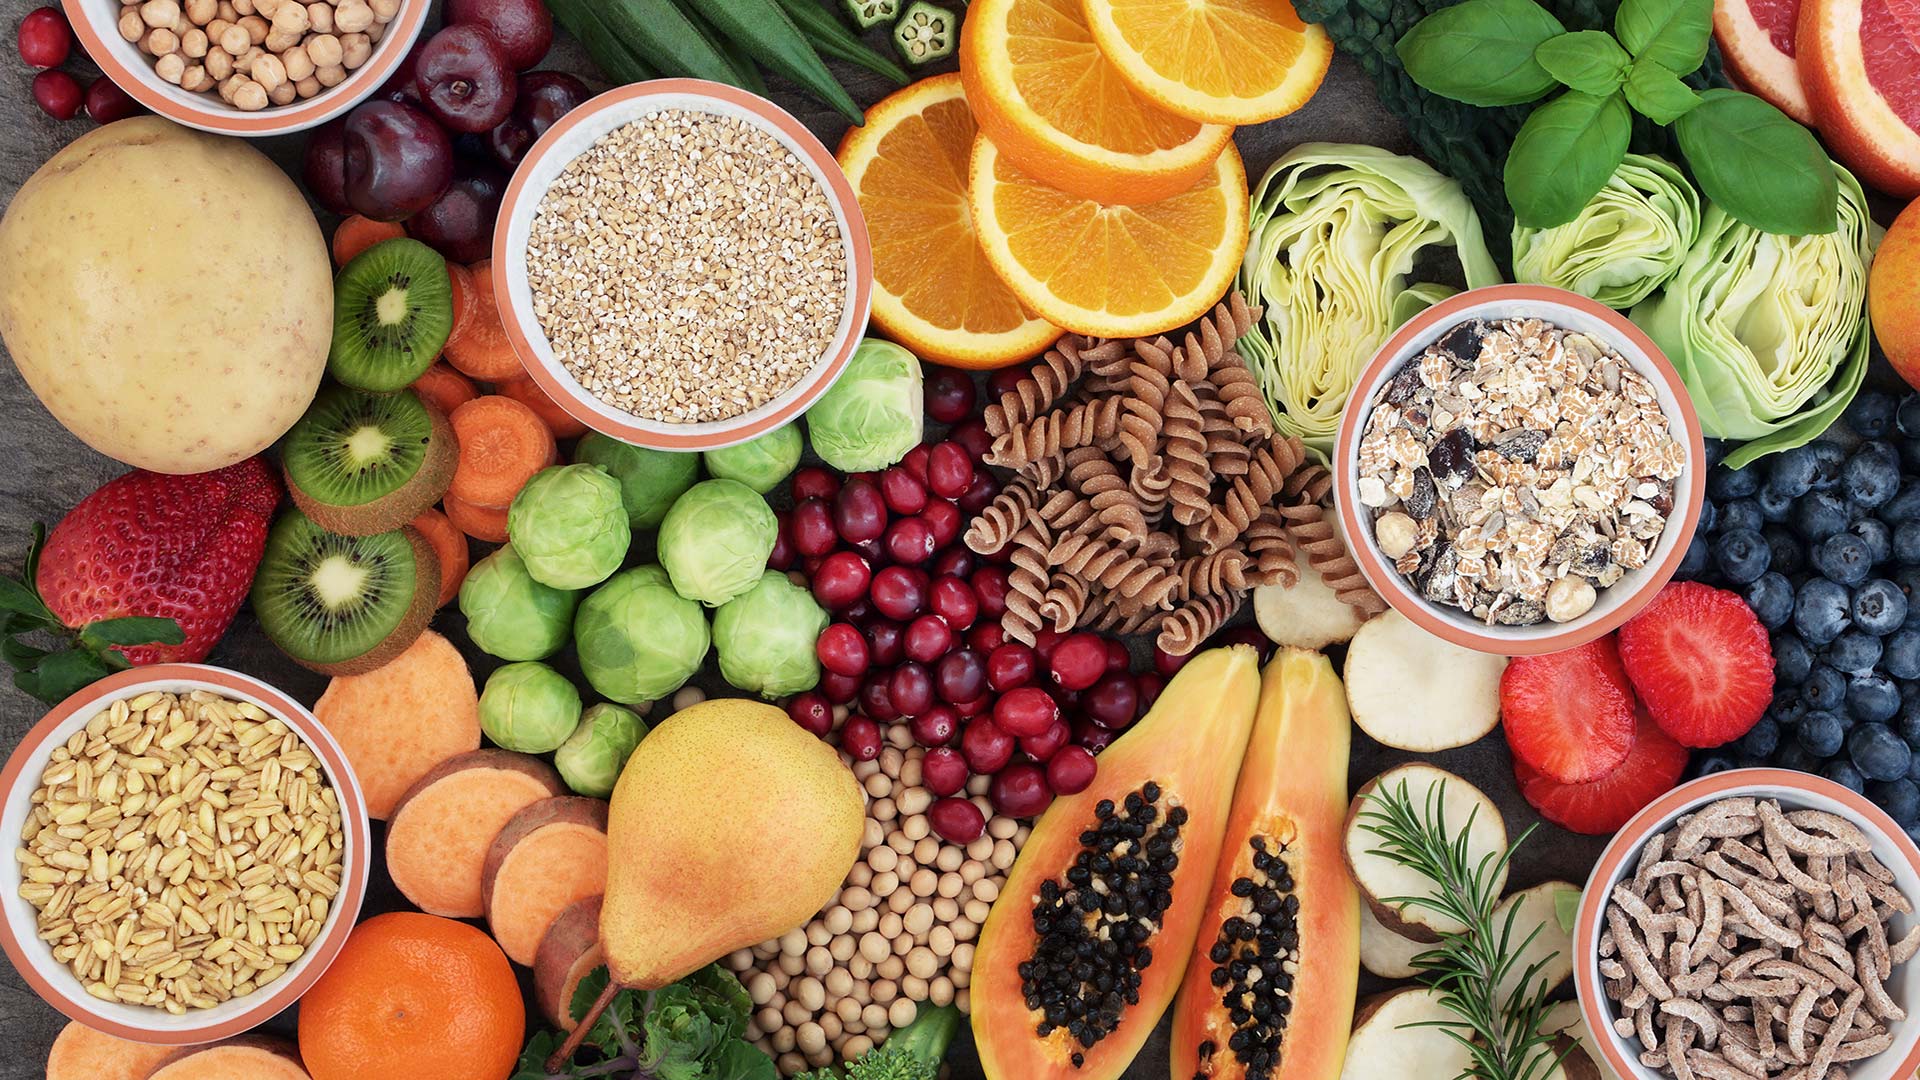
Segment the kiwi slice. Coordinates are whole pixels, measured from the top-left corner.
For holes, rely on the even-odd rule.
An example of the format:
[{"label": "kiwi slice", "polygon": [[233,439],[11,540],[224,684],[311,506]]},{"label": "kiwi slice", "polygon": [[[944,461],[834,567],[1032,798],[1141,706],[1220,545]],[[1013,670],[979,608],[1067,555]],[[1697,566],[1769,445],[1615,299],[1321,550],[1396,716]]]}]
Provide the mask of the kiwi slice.
[{"label": "kiwi slice", "polygon": [[439,356],[453,326],[452,289],[444,258],[427,245],[408,238],[395,238],[372,246],[347,263],[335,281],[333,334],[327,369],[339,382],[355,388],[380,393],[395,392],[413,382]]},{"label": "kiwi slice", "polygon": [[347,537],[325,530],[297,508],[286,512],[271,528],[249,598],[268,639],[298,663],[328,675],[360,674],[381,666],[411,645],[427,625],[438,597],[440,573],[437,557],[424,537],[410,526],[368,537]]},{"label": "kiwi slice", "polygon": [[457,462],[457,443],[446,417],[409,389],[390,395],[372,394],[337,385],[325,388],[289,433],[281,455],[288,485],[297,506],[323,528],[349,536],[372,536],[406,524],[445,495]]}]

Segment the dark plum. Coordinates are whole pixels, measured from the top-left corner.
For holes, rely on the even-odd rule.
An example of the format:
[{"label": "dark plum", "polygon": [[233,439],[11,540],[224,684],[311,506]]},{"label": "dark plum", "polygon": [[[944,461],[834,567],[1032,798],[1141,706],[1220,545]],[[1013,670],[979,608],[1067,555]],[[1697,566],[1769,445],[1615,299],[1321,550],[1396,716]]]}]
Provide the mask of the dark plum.
[{"label": "dark plum", "polygon": [[494,35],[476,25],[448,25],[433,36],[415,59],[415,89],[425,108],[448,129],[460,132],[484,133],[506,121],[513,111],[517,90],[517,77],[505,50]]},{"label": "dark plum", "polygon": [[470,165],[459,170],[453,182],[433,203],[407,220],[408,235],[427,244],[453,263],[470,264],[489,258],[492,250],[495,225],[509,176],[490,165]]},{"label": "dark plum", "polygon": [[470,25],[484,29],[499,47],[514,70],[526,71],[539,63],[547,54],[554,36],[552,17],[542,0],[446,0],[442,16],[446,25]]},{"label": "dark plum", "polygon": [[304,153],[302,175],[306,188],[322,207],[335,214],[344,216],[356,212],[347,192],[345,139],[344,134],[346,121],[342,119],[330,122],[315,129],[308,138]]},{"label": "dark plum", "polygon": [[361,104],[349,116],[343,129],[344,193],[353,211],[374,220],[391,221],[406,219],[433,203],[453,180],[453,150],[447,134],[425,111],[407,104],[376,100]]},{"label": "dark plum", "polygon": [[583,82],[571,74],[557,71],[533,71],[521,76],[513,110],[507,119],[489,131],[485,137],[488,154],[496,164],[510,171],[517,167],[535,142],[559,119],[591,97],[591,92]]}]

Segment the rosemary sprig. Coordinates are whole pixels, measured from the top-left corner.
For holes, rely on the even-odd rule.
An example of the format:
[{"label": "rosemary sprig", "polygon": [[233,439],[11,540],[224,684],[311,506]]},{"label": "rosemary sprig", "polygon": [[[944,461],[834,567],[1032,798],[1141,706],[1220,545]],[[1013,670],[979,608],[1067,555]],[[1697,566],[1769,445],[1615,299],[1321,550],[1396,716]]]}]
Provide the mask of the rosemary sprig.
[{"label": "rosemary sprig", "polygon": [[1448,827],[1444,806],[1445,780],[1428,789],[1425,808],[1417,806],[1404,779],[1395,789],[1375,789],[1357,820],[1381,842],[1373,852],[1433,881],[1434,895],[1384,898],[1385,904],[1421,907],[1467,928],[1464,932],[1443,935],[1439,945],[1413,959],[1425,984],[1440,992],[1443,1005],[1460,1019],[1430,1022],[1466,1047],[1471,1059],[1460,1080],[1535,1080],[1549,1074],[1565,1055],[1553,1053],[1551,1036],[1540,1033],[1542,1017],[1551,1006],[1552,983],[1539,977],[1550,957],[1527,967],[1504,1001],[1496,989],[1514,976],[1517,959],[1543,928],[1537,927],[1519,944],[1513,942],[1518,905],[1509,910],[1504,921],[1496,920],[1497,888],[1514,853],[1533,831],[1531,826],[1500,855],[1488,854],[1475,863],[1467,847],[1477,809],[1457,832]]}]

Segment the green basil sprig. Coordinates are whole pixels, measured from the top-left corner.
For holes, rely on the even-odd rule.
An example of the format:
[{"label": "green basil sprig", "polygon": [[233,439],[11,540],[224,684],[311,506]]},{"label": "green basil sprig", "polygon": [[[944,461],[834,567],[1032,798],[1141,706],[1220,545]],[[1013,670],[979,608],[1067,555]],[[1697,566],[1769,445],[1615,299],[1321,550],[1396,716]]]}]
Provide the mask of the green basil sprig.
[{"label": "green basil sprig", "polygon": [[1628,78],[1634,59],[1605,31],[1589,30],[1563,34],[1542,43],[1535,49],[1534,58],[1557,82],[1582,93],[1605,97],[1620,89]]}]

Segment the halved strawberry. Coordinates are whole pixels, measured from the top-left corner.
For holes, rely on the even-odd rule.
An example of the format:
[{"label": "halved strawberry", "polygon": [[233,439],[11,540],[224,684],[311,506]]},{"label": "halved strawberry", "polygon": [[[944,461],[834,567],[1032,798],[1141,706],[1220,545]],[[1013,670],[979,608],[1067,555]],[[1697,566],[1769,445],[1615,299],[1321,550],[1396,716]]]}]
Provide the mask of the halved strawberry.
[{"label": "halved strawberry", "polygon": [[1686,767],[1690,753],[1653,722],[1644,708],[1637,708],[1631,750],[1618,768],[1600,779],[1588,783],[1562,784],[1515,758],[1515,776],[1523,797],[1547,820],[1575,833],[1603,836],[1617,831],[1642,809],[1676,785]]},{"label": "halved strawberry", "polygon": [[1633,743],[1633,698],[1628,679],[1611,636],[1559,653],[1511,659],[1501,679],[1501,716],[1507,742],[1516,759],[1562,783],[1581,783],[1600,779],[1618,767],[1627,757]]},{"label": "halved strawberry", "polygon": [[1774,685],[1774,663],[1768,632],[1738,594],[1695,582],[1668,584],[1642,612],[1622,626],[1618,634],[1620,659],[1635,691],[1659,727],[1682,745],[1696,748],[1715,747],[1745,735],[1758,721],[1771,703]]}]

